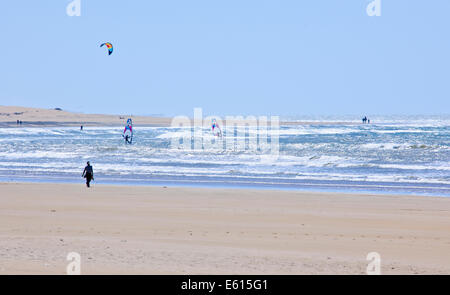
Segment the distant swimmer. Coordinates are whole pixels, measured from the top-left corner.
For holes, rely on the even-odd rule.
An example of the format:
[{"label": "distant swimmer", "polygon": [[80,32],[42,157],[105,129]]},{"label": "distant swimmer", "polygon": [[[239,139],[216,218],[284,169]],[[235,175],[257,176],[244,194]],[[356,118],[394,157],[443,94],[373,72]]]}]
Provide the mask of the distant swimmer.
[{"label": "distant swimmer", "polygon": [[93,167],[91,166],[89,161],[88,160],[87,165],[84,169],[82,176],[82,177],[86,178],[86,186],[89,187],[90,187],[90,184],[91,180],[94,180]]}]

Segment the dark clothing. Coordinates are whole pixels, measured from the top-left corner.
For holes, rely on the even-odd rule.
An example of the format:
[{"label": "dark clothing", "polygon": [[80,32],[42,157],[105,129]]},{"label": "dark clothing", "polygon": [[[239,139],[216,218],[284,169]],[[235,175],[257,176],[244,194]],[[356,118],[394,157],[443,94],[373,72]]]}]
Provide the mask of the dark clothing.
[{"label": "dark clothing", "polygon": [[93,178],[93,175],[90,173],[86,173],[85,177],[86,179],[86,186],[89,187],[90,187],[90,183]]},{"label": "dark clothing", "polygon": [[91,180],[94,180],[93,169],[91,165],[87,165],[84,170],[82,176],[82,177],[86,178],[86,186],[89,187],[90,187],[90,184]]},{"label": "dark clothing", "polygon": [[91,165],[89,165],[85,167],[84,172],[84,173],[88,173],[93,174],[93,169]]}]

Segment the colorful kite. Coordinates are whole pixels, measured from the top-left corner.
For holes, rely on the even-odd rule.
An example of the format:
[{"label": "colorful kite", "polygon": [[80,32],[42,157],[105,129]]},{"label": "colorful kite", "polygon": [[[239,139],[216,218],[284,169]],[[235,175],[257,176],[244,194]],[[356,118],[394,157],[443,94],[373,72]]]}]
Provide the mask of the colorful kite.
[{"label": "colorful kite", "polygon": [[106,47],[108,48],[108,52],[110,56],[113,52],[113,45],[111,43],[107,42],[100,45],[100,47],[102,47],[106,45]]}]

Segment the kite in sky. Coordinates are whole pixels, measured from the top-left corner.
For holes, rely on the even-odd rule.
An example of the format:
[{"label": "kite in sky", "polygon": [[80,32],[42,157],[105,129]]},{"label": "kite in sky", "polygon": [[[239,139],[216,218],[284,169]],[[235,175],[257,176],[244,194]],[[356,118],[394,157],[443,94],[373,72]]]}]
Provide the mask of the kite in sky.
[{"label": "kite in sky", "polygon": [[106,46],[108,48],[108,52],[110,56],[113,52],[113,45],[111,43],[107,42],[102,44],[101,43],[100,47]]}]

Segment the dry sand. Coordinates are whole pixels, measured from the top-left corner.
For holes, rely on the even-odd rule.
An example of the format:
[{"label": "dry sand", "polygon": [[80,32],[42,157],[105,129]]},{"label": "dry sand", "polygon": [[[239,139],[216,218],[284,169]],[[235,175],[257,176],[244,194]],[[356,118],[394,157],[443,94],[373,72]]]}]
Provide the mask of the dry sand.
[{"label": "dry sand", "polygon": [[170,125],[172,118],[144,116],[132,116],[131,114],[115,115],[93,114],[86,114],[69,112],[62,110],[33,108],[12,106],[0,106],[0,124],[4,126],[13,127],[17,127],[17,119],[23,122],[22,127],[73,126],[78,126],[82,125],[87,126],[123,126],[126,122],[127,118],[133,118],[134,123],[141,126],[166,126]]},{"label": "dry sand", "polygon": [[[135,126],[170,126],[173,118],[163,117],[139,116],[134,116],[130,114],[115,115],[93,114],[88,114],[68,112],[63,110],[45,109],[10,106],[0,106],[0,126],[13,127],[17,127],[17,120],[23,121],[22,127],[43,127],[66,126],[123,126],[126,122],[127,118],[132,118]],[[308,122],[280,122],[281,125],[354,125],[359,124],[354,122],[320,122],[316,121]],[[220,123],[227,123],[225,120]],[[237,125],[241,122],[236,121]]]},{"label": "dry sand", "polygon": [[262,190],[103,186],[97,184],[89,190],[81,184],[40,184],[2,183],[0,187],[0,274],[64,274],[67,265],[66,256],[71,251],[80,253],[82,258],[81,270],[85,274],[364,274],[367,266],[366,255],[375,250],[381,255],[382,274],[450,274],[450,198],[329,193],[314,193]]}]

